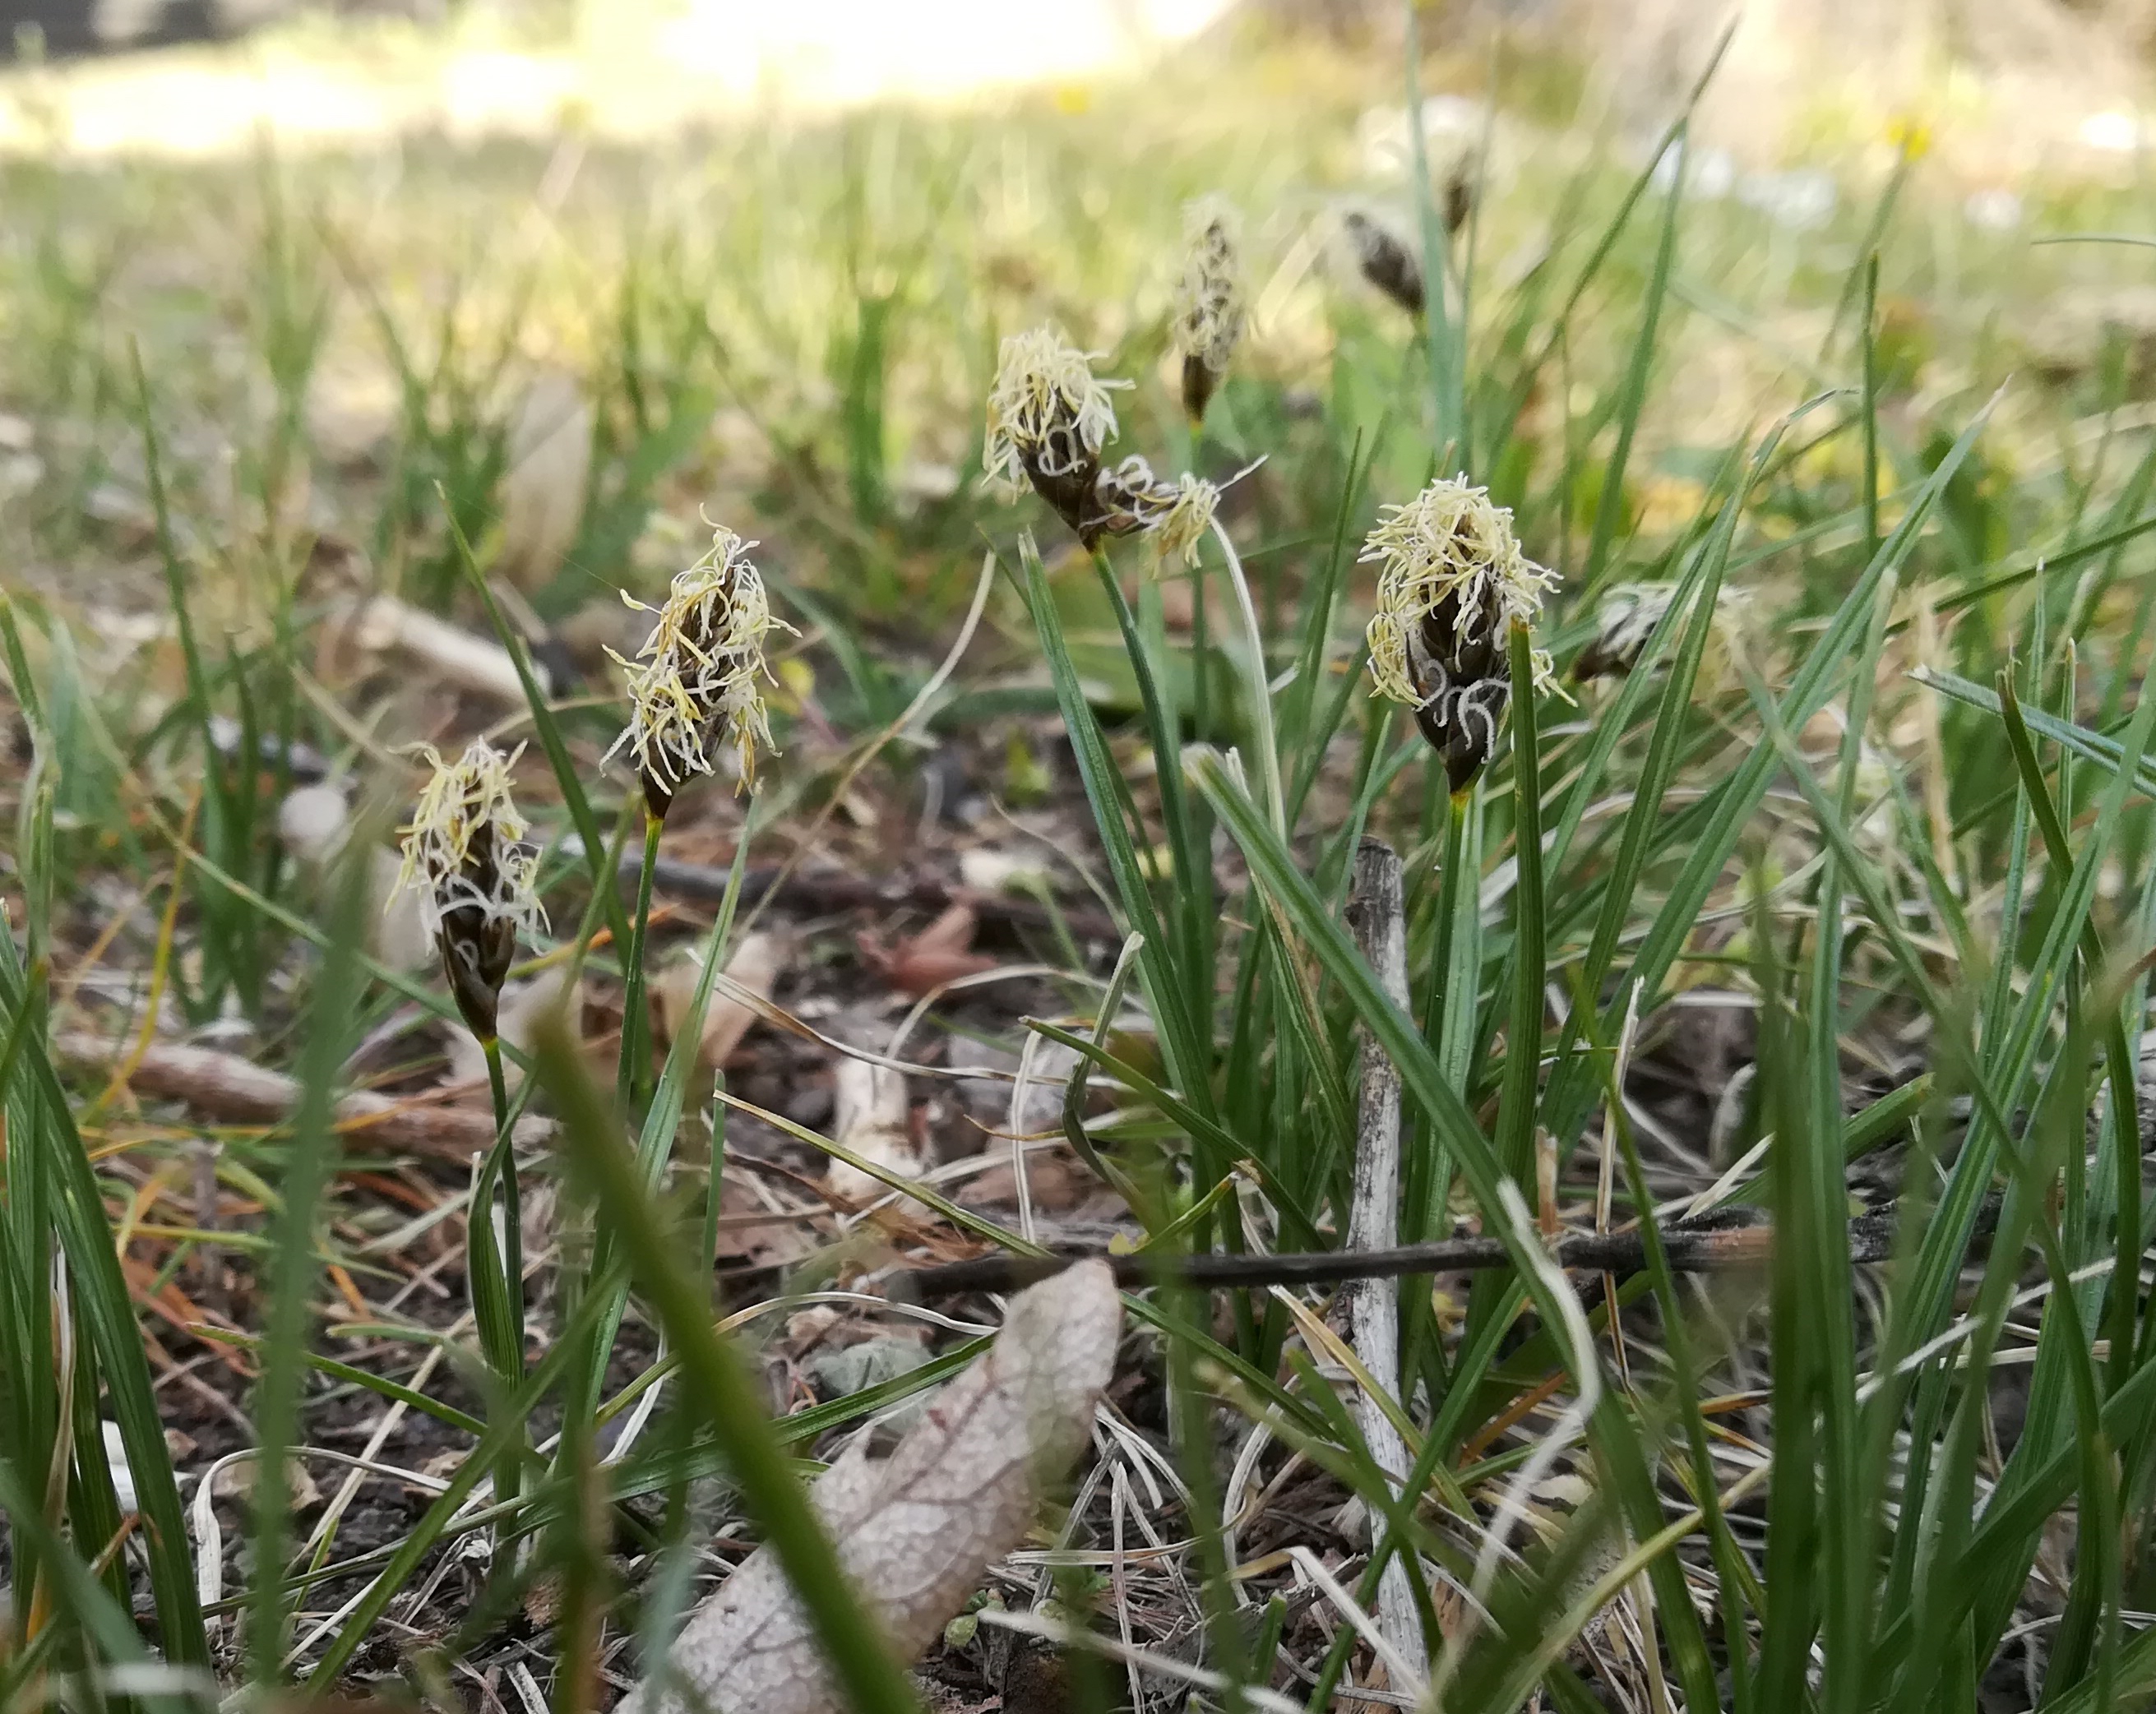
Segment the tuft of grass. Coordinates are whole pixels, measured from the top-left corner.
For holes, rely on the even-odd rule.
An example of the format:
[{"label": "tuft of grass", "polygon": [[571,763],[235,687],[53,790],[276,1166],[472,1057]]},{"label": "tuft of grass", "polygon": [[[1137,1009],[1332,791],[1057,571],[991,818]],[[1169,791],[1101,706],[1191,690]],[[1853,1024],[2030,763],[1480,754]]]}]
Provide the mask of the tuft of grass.
[{"label": "tuft of grass", "polygon": [[[2133,247],[1953,247],[1953,217],[1906,150],[1815,236],[1777,230],[1759,211],[1691,193],[1693,93],[1629,161],[1585,131],[1523,133],[1502,85],[1478,160],[1524,143],[1512,182],[1487,176],[1450,235],[1411,124],[1410,211],[1428,285],[1417,323],[1323,263],[1330,204],[1364,105],[1396,102],[1396,68],[1261,102],[1260,64],[1168,69],[1085,110],[892,110],[721,128],[692,146],[593,148],[573,184],[525,150],[412,143],[393,196],[360,159],[0,166],[0,402],[32,426],[42,473],[0,501],[0,643],[25,745],[0,937],[0,1509],[12,1591],[0,1702],[205,1702],[297,1679],[323,1692],[375,1672],[422,1618],[446,1641],[400,1664],[429,1696],[521,1606],[557,1627],[534,1646],[539,1691],[565,1709],[594,1706],[610,1637],[655,1656],[691,1592],[716,1506],[779,1545],[828,1640],[850,1706],[911,1701],[803,1500],[797,1457],[972,1359],[970,1335],[905,1377],[774,1421],[714,1325],[724,1115],[862,1169],[910,1198],[891,1244],[1039,1247],[721,1082],[706,1110],[701,1019],[721,992],[751,853],[782,845],[790,870],[859,788],[900,793],[918,748],[1047,762],[1040,815],[1088,877],[1098,871],[1122,951],[1110,962],[1063,937],[1056,1019],[1006,1021],[1080,1057],[1056,1116],[1162,1261],[1127,1359],[1159,1375],[1169,1459],[1146,1474],[1225,1705],[1367,1687],[1359,1620],[1391,1562],[1426,1619],[1419,1659],[1448,1707],[2127,1706],[2156,1689],[2156,1318],[2145,1296],[2139,1047],[2156,942],[2147,388],[2115,346],[2056,380],[1993,390],[2018,355],[1980,337],[2066,284],[2118,282]],[[543,952],[620,996],[624,1021],[611,1109],[557,1020],[470,1191],[439,1186],[431,1213],[473,1226],[449,1330],[387,1322],[386,1346],[430,1353],[394,1373],[322,1314],[331,1286],[380,1268],[332,1109],[353,1047],[453,1014],[429,978],[367,950],[372,924],[354,860],[324,890],[288,860],[276,816],[304,747],[365,777],[394,743],[494,719],[448,692],[335,664],[349,599],[386,590],[501,640],[528,704],[558,921],[578,926]],[[702,978],[654,1075],[643,1034],[655,825],[626,909],[620,855],[639,826],[633,787],[597,765],[616,714],[610,681],[549,696],[522,626],[572,627],[671,568],[700,505],[763,537],[778,598],[812,631],[773,689],[786,752],[731,837],[723,902],[701,933]],[[1370,694],[1358,552],[1378,507],[1466,472],[1513,510],[1521,540],[1566,581],[1532,635],[1507,636],[1515,700],[1487,769],[1456,797],[1409,721]],[[1167,569],[1142,540],[1090,555],[983,495],[979,403],[999,336],[1046,320],[1131,378],[1118,451],[1220,479],[1258,457],[1195,564]],[[1175,1284],[1182,1251],[1327,1249],[1342,1241],[1349,1198],[1361,1043],[1374,1040],[1405,1089],[1404,1240],[1483,1230],[1507,1265],[1403,1295],[1403,1383],[1381,1406],[1414,1460],[1395,1493],[1345,1403],[1365,1378],[1309,1291],[1239,1292],[1213,1306]],[[170,1291],[207,1244],[239,1259],[256,1322],[213,1338],[255,1371],[245,1407],[262,1458],[244,1588],[199,1582],[161,1387]],[[386,1542],[302,1532],[285,1477],[326,1388],[366,1394],[437,1424],[461,1455]],[[304,1100],[267,1136],[130,1106],[126,1078],[78,1088],[56,1066],[55,1032],[86,1021],[131,1042],[238,1016]],[[1226,191],[1251,216],[1269,316],[1194,436],[1158,361],[1182,203]],[[542,367],[569,367],[593,406],[583,522],[559,577],[512,590],[486,571],[517,398]],[[1315,1622],[1281,1564],[1233,1558],[1238,1511],[1291,1457],[1371,1521]],[[1342,922],[1357,843],[1390,840],[1410,875],[1408,1006],[1379,987]],[[1528,650],[1574,661],[1603,623],[1601,603],[1630,582],[1669,587],[1629,675],[1537,699]],[[1711,1205],[1772,1224],[1772,1260],[1745,1279],[1680,1275],[1667,1236]],[[1633,1279],[1568,1279],[1535,1218],[1638,1228],[1647,1265]],[[526,1280],[517,1241],[490,1248],[495,1184],[578,1186]],[[1743,1075],[1687,1108],[1668,1089],[1691,1070],[1679,1033],[1725,1014]],[[746,1328],[819,1276],[873,1286],[880,1262],[821,1255],[729,1321]],[[1893,1258],[1859,1264],[1852,1198],[1894,1211]],[[559,1160],[516,1157],[514,1121],[536,1100],[559,1126]],[[2148,224],[2145,192],[2076,198],[2076,223]],[[951,621],[984,619],[956,682],[929,670]],[[1088,1486],[1058,1547],[1108,1553]],[[485,1537],[462,1606],[441,1571],[451,1544]],[[344,382],[371,382],[376,418],[332,433]],[[156,611],[157,636],[116,654],[113,610]],[[1543,1487],[1565,1476],[1585,1497],[1553,1520]],[[1442,66],[1409,53],[1410,110]],[[1099,1594],[1075,1577],[1058,1596],[1079,1613]]]}]

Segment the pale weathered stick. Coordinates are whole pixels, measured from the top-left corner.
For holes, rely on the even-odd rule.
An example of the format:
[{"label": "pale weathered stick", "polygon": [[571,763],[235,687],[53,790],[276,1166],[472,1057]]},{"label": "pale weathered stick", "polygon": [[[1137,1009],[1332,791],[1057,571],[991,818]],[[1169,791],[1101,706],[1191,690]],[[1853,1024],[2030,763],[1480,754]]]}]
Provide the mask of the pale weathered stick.
[{"label": "pale weathered stick", "polygon": [[[1401,1085],[1398,1071],[1381,1044],[1366,1030],[1361,1044],[1358,1129],[1347,1247],[1351,1251],[1383,1251],[1396,1245],[1399,1195]],[[1404,1009],[1409,1004],[1401,860],[1384,841],[1366,837],[1358,846],[1348,916],[1359,949],[1389,997]],[[1375,1384],[1397,1397],[1399,1392],[1399,1284],[1394,1276],[1353,1280],[1343,1290],[1351,1344]],[[1380,1576],[1375,1617],[1379,1634],[1401,1660],[1425,1660],[1428,1655],[1406,1571],[1396,1557]],[[1407,1447],[1395,1424],[1373,1396],[1358,1389],[1353,1402],[1357,1424],[1373,1459],[1399,1495],[1411,1465]],[[1394,1685],[1394,1690],[1417,1694],[1420,1685]],[[1381,1520],[1372,1513],[1373,1537]]]},{"label": "pale weathered stick", "polygon": [[[182,1044],[152,1042],[127,1071],[126,1085],[139,1095],[177,1101],[203,1117],[232,1123],[275,1125],[285,1121],[298,1109],[303,1090],[299,1081],[234,1054]],[[334,1109],[336,1124],[356,1144],[429,1155],[462,1163],[494,1143],[495,1121],[487,1110],[398,1099],[357,1091],[341,1099]],[[55,1063],[68,1069],[107,1073],[127,1064],[129,1047],[86,1031],[64,1031],[54,1037],[50,1049]],[[519,1122],[516,1138],[525,1146],[541,1144],[552,1137],[552,1121],[528,1116]]]},{"label": "pale weathered stick", "polygon": [[[945,1386],[886,1461],[870,1461],[860,1439],[816,1482],[811,1497],[850,1579],[899,1660],[911,1664],[978,1589],[988,1567],[1020,1544],[1034,1522],[1045,1492],[1089,1440],[1096,1406],[1112,1375],[1122,1307],[1108,1267],[1091,1262],[1015,1299],[990,1352]],[[687,1623],[658,1673],[619,1702],[616,1714],[834,1714],[844,1706],[823,1660],[807,1614],[767,1546],[754,1552]]]}]

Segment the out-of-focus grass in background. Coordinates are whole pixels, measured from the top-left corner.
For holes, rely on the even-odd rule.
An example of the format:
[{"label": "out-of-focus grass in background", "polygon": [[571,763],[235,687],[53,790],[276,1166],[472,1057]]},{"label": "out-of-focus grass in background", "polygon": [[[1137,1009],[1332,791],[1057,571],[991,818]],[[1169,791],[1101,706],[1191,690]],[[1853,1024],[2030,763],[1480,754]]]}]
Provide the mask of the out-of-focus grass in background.
[{"label": "out-of-focus grass in background", "polygon": [[[1782,6],[1746,24],[1682,151],[1657,157],[1719,35],[1719,18],[1553,12],[1509,33],[1431,11],[1410,80],[1399,18],[1019,6],[481,9],[431,26],[306,18],[169,56],[17,65],[0,126],[0,547],[23,762],[3,969],[8,1219],[0,1224],[0,1494],[13,1564],[46,1605],[14,1616],[10,1694],[136,1648],[126,1605],[137,1571],[171,1660],[235,1669],[226,1631],[188,1628],[250,1601],[252,1670],[335,1670],[409,1619],[424,1642],[476,1649],[552,1572],[583,1565],[577,1475],[532,1454],[535,1481],[504,1529],[541,1543],[461,1607],[440,1593],[479,1473],[521,1456],[535,1401],[563,1412],[567,1441],[634,1401],[593,1331],[620,1318],[626,1278],[595,1262],[521,1390],[470,1363],[456,1406],[398,1374],[465,1439],[422,1522],[346,1558],[334,1528],[264,1565],[218,1566],[182,1517],[136,1310],[166,1296],[204,1245],[235,1250],[261,1281],[371,1301],[382,1235],[341,1224],[321,1112],[288,1134],[213,1134],[62,1082],[39,1044],[80,1010],[126,1036],[148,1022],[304,1070],[318,1099],[357,1032],[388,1029],[411,992],[313,957],[309,926],[332,913],[273,829],[302,742],[402,803],[401,745],[496,722],[558,744],[603,829],[628,783],[595,765],[618,723],[604,649],[639,634],[617,592],[649,594],[701,550],[699,511],[759,540],[779,605],[803,632],[773,697],[785,754],[757,803],[797,833],[828,798],[871,824],[849,747],[905,711],[966,612],[986,543],[1003,558],[941,730],[1004,738],[990,793],[1060,803],[1055,829],[1128,922],[1154,924],[1128,1012],[1065,1019],[1114,1092],[1101,1141],[1159,1147],[1173,1242],[1335,1243],[1359,1028],[1400,1061],[1411,1095],[1407,1235],[1509,1230],[1500,1178],[1531,1192],[1545,1149],[1599,1219],[1663,1214],[1709,1192],[1761,1205],[1789,1233],[1769,1283],[1770,1314],[1717,1298],[1708,1312],[1657,1264],[1656,1321],[1614,1342],[1622,1380],[1567,1416],[1587,1358],[1533,1268],[1409,1304],[1403,1418],[1416,1430],[1424,1511],[1389,1500],[1318,1365],[1333,1360],[1276,1301],[1240,1300],[1217,1323],[1171,1301],[1169,1386],[1203,1390],[1384,1515],[1383,1532],[1466,1583],[1480,1538],[1466,1499],[1509,1478],[1544,1434],[1589,1439],[1605,1500],[1477,1594],[1491,1605],[1477,1642],[1439,1590],[1459,1705],[2097,1706],[2156,1684],[2143,1514],[2156,1476],[2133,1085],[2148,944],[2147,649],[2156,292],[2134,73],[2075,63],[2076,44],[2124,38],[2032,6],[2050,59],[1922,41]],[[1502,762],[1450,818],[1419,750],[1362,692],[1354,552],[1376,509],[1463,466],[1515,512],[1528,552],[1563,572],[1545,639],[1568,659],[1614,585],[1681,579],[1664,674],[1515,715],[1539,768]],[[1265,639],[1276,719],[1260,725],[1209,561],[1204,580],[1144,586],[1136,614],[1019,508],[979,484],[982,406],[1001,337],[1045,321],[1128,378],[1119,448],[1219,478]],[[1596,1123],[1630,1007],[1656,1024],[1727,1003],[1758,1015],[1748,1084],[1643,1162],[1621,1104]],[[1252,326],[1194,444],[1167,352],[1184,207],[1224,193],[1245,213]],[[356,604],[379,594],[485,632],[463,543],[562,693],[542,711],[417,672],[372,671]],[[1355,834],[1383,831],[1409,854],[1414,1018],[1387,1013],[1337,929]],[[610,1497],[675,1494],[619,1527],[661,1624],[688,1485],[721,1466],[712,1441],[671,1406]],[[1350,208],[1392,224],[1414,251],[1455,184],[1471,206],[1427,331],[1356,275],[1341,239]],[[1907,1142],[1920,1199],[1891,1291],[1851,1273],[1843,1154]],[[1276,736],[1291,814],[1276,827],[1180,742]],[[1214,1665],[1235,1671],[1218,1495],[1163,1609],[1213,1609]],[[529,757],[559,939],[606,916]],[[290,1317],[241,1316],[280,1398],[325,1360]],[[646,1162],[694,1178],[698,1125],[654,1097]],[[2002,1352],[2035,1365],[2026,1418],[2001,1439],[1984,1375]],[[1351,1625],[1277,1686],[1321,1702],[1352,1662]],[[121,1537],[100,1414],[114,1421],[146,1523]],[[695,817],[704,854],[738,845],[742,814],[715,795]],[[1963,1242],[1997,1189],[2005,1238],[1964,1272]],[[1685,601],[1725,582],[1736,643]],[[211,1233],[218,1183],[260,1217]],[[786,1426],[789,1445],[886,1395]]]}]

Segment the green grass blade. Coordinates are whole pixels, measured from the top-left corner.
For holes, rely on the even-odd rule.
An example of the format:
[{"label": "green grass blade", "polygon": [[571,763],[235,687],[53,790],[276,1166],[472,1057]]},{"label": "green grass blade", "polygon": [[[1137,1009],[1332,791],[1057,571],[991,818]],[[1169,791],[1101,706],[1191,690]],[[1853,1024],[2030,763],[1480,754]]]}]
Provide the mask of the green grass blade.
[{"label": "green grass blade", "polygon": [[573,1037],[559,1018],[543,1023],[535,1039],[540,1076],[560,1116],[567,1154],[608,1221],[621,1233],[634,1271],[682,1362],[682,1375],[726,1451],[745,1501],[762,1525],[815,1631],[836,1681],[859,1714],[914,1714],[918,1705],[853,1588],[801,1485],[785,1460],[747,1369],[711,1325],[707,1288],[681,1266],[675,1253],[675,1234],[661,1216],[578,1055]]},{"label": "green grass blade", "polygon": [[252,1676],[261,1685],[279,1681],[290,1625],[280,1578],[288,1532],[291,1484],[287,1451],[299,1439],[300,1406],[314,1285],[318,1275],[315,1228],[320,1203],[334,1171],[338,1148],[332,1121],[337,1080],[356,1033],[356,1014],[349,999],[357,972],[352,951],[359,940],[369,895],[369,869],[363,860],[372,841],[353,839],[354,859],[342,865],[330,933],[331,948],[321,970],[301,1064],[301,1099],[294,1119],[266,1281],[261,1377],[254,1413],[260,1448],[250,1494],[254,1576],[248,1638]]}]

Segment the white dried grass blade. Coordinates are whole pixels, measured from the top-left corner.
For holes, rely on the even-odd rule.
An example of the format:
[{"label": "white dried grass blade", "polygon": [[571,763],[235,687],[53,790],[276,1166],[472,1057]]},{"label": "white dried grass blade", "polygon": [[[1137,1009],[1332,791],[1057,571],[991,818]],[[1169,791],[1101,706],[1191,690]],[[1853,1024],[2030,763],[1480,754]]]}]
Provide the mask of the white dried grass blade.
[{"label": "white dried grass blade", "polygon": [[[909,1137],[909,1105],[905,1080],[898,1072],[861,1060],[840,1060],[835,1069],[834,1140],[842,1147],[905,1178],[919,1178],[926,1167]],[[850,1202],[864,1203],[884,1195],[888,1187],[880,1180],[842,1161],[833,1162],[826,1181],[832,1192]]]},{"label": "white dried grass blade", "polygon": [[[359,646],[370,652],[404,654],[463,689],[521,709],[527,703],[521,680],[507,651],[496,644],[475,635],[393,597],[376,595],[357,610],[354,634]],[[548,688],[544,669],[534,666],[543,690]]]}]

